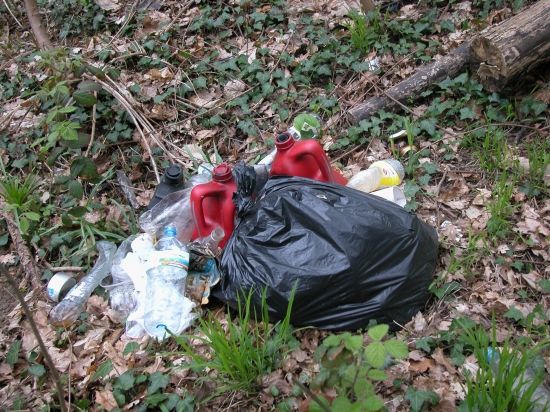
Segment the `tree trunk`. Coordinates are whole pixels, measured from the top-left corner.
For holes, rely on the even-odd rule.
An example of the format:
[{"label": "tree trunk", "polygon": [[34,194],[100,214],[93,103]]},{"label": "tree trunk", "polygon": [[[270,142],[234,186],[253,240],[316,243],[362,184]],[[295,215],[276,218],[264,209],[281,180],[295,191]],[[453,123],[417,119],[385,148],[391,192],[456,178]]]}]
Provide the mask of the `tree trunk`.
[{"label": "tree trunk", "polygon": [[37,43],[38,47],[42,50],[52,49],[53,47],[50,40],[46,30],[41,21],[39,12],[36,0],[24,0],[24,3],[27,15],[28,20]]},{"label": "tree trunk", "polygon": [[550,55],[550,0],[540,0],[529,8],[498,25],[488,28],[472,41],[469,57],[471,71],[478,79],[485,89],[491,92],[501,91],[511,80],[528,71],[545,57]]},{"label": "tree trunk", "polygon": [[447,77],[455,77],[466,69],[468,65],[468,54],[470,46],[470,42],[466,42],[445,56],[431,64],[421,69],[410,77],[404,80],[398,84],[387,89],[386,96],[374,97],[348,111],[348,118],[355,126],[360,121],[369,118],[380,110],[390,110],[399,105],[395,102],[406,103],[411,99],[415,99],[418,95],[429,88],[435,83],[441,82]]}]

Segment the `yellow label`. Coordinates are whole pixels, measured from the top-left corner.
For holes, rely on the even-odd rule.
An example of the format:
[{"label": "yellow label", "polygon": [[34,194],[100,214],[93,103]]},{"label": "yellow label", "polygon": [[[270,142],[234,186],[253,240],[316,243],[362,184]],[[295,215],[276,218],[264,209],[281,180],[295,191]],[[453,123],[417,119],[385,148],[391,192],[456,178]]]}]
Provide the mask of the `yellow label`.
[{"label": "yellow label", "polygon": [[374,163],[369,167],[375,167],[381,170],[382,176],[378,189],[399,185],[402,182],[397,172],[392,165],[385,161],[378,161]]}]

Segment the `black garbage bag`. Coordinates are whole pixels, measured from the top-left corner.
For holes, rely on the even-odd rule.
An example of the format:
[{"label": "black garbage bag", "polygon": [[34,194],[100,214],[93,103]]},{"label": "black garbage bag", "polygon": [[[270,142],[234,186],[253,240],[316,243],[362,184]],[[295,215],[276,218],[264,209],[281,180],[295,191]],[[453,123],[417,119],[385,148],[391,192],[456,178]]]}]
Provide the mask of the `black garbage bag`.
[{"label": "black garbage bag", "polygon": [[267,284],[267,302],[270,316],[273,322],[284,318],[294,284],[298,281],[292,309],[291,322],[293,326],[313,326],[321,329],[342,330],[357,330],[366,327],[371,319],[399,328],[394,322],[403,325],[425,306],[438,255],[438,241],[436,231],[413,214],[387,200],[340,185],[296,177],[271,178],[255,203],[248,202],[248,210],[241,214],[242,218],[225,247],[221,262],[222,280],[213,291],[214,296],[234,306],[244,293],[254,289],[253,302],[258,308],[261,303],[261,291]]}]

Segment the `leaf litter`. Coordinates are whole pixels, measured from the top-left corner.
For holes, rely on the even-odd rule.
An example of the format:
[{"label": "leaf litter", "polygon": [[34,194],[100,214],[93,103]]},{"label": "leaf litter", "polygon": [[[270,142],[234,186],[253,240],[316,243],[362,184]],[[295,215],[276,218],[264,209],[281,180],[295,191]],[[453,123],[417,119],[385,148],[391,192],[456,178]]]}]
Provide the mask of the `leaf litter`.
[{"label": "leaf litter", "polygon": [[[523,334],[524,330],[519,324],[540,306],[543,316],[534,319],[534,325],[544,325],[550,315],[548,278],[549,273],[550,200],[528,198],[515,187],[511,231],[526,241],[489,244],[481,238],[471,241],[471,233],[484,233],[492,216],[487,204],[499,196],[471,154],[456,142],[456,134],[466,133],[466,125],[458,121],[437,144],[426,146],[430,155],[418,161],[441,164],[432,181],[421,188],[430,196],[420,196],[415,213],[437,229],[441,243],[440,260],[436,274],[445,274],[436,287],[440,290],[456,282],[459,287],[432,299],[424,314],[419,313],[396,335],[408,344],[410,351],[408,358],[387,369],[389,379],[376,386],[389,411],[408,411],[411,407],[404,397],[407,386],[437,393],[440,400],[432,411],[455,411],[457,402],[464,399],[464,372],[478,369],[477,359],[470,354],[460,366],[454,364],[447,350],[437,346],[432,352],[418,348],[418,341],[448,331],[455,319],[463,315],[489,328],[492,315],[497,319],[496,342],[503,342],[507,335]],[[122,333],[121,325],[114,319],[106,298],[94,295],[87,301],[86,318],[69,330],[54,330],[46,319],[52,305],[40,290],[30,290],[26,297],[42,337],[59,372],[68,377],[76,399],[92,399],[95,406],[110,410],[119,406],[108,378],[120,376],[132,368],[142,370],[152,375],[170,373],[170,382],[159,383],[175,393],[194,392],[199,399],[205,399],[215,389],[205,384],[196,388],[197,373],[176,366],[189,361],[179,356],[153,356],[156,346],[147,337],[134,341]],[[211,148],[222,133],[223,127],[204,128],[194,120],[198,110],[210,110],[213,115],[225,111],[236,117],[245,117],[241,107],[225,107],[248,88],[246,81],[234,77],[223,85],[214,83],[189,93],[184,110],[158,97],[178,86],[185,73],[171,65],[161,69],[121,70],[118,83],[123,90],[139,85],[138,101],[126,92],[132,107],[157,125],[165,134],[162,140],[178,145],[183,129],[194,141],[188,146],[195,160],[202,157],[195,144]],[[31,366],[41,364],[42,359],[28,321],[18,305],[8,313],[0,334],[2,361],[0,365],[0,406],[7,407],[22,396],[32,409],[54,401],[52,382],[24,372]],[[262,377],[260,394],[256,397],[234,392],[211,400],[200,410],[244,410],[255,403],[259,410],[271,410],[282,398],[290,398],[295,410],[305,410],[305,395],[293,396],[292,375],[308,381],[320,371],[312,355],[329,332],[310,329],[296,333],[301,346],[289,353],[279,368]],[[287,10],[289,22],[297,24],[294,30],[268,30],[261,43],[276,60],[284,53],[301,53],[293,64],[311,59],[320,50],[307,38],[307,25],[300,24],[299,17],[305,14],[324,21],[333,30],[352,7],[359,8],[355,2],[325,0],[290,3]],[[149,35],[163,33],[168,25],[188,26],[200,13],[200,8],[171,3],[173,7],[164,12],[146,10],[144,19],[132,38],[99,34],[78,45],[91,60],[109,43],[111,58],[122,58],[131,52],[143,57],[148,52],[134,41]],[[414,59],[387,54],[366,56],[366,63],[377,56],[386,76],[367,71],[336,85],[334,93],[344,111],[373,93],[373,87],[388,87],[411,75],[417,69]],[[440,22],[450,20],[457,26],[468,20],[475,21],[476,6],[467,1],[448,6],[437,22],[439,33],[431,38],[442,43],[441,52],[446,53],[471,36],[466,30],[443,33]],[[14,98],[4,103],[0,115],[0,126],[14,133],[35,128],[41,119],[26,108],[28,100]],[[234,162],[267,152],[266,140],[279,130],[272,130],[259,137],[252,135],[217,147],[226,161]],[[372,160],[389,157],[385,141],[374,136],[366,149],[352,151],[344,160],[347,177]],[[256,42],[237,35],[233,54],[218,46],[218,63],[243,55],[249,63],[258,58]],[[101,0],[99,7],[117,17],[117,23],[122,29],[129,19],[129,8],[117,1]],[[186,52],[197,61],[206,57],[207,38],[183,36]],[[97,210],[86,218],[92,224],[108,217],[128,229],[119,211],[103,198],[105,210]],[[424,11],[416,2],[400,8],[395,18],[400,21],[418,22]],[[42,75],[35,60],[23,65],[14,63],[2,67],[14,76],[22,71],[39,80]],[[294,109],[299,112],[316,95],[327,95],[322,87],[301,90]],[[495,9],[488,13],[487,24],[495,24],[512,16],[510,8]],[[550,79],[546,78],[532,97],[549,104]],[[274,114],[269,101],[255,103],[253,113],[269,117]],[[143,183],[137,200],[145,207],[155,191]],[[148,387],[141,385],[127,410],[148,398]],[[186,167],[192,167],[192,160],[187,151],[172,149]],[[341,113],[335,113],[327,120],[327,126],[343,125],[345,120]],[[13,342],[21,342],[21,350],[15,360],[6,358]],[[327,150],[337,139],[328,126],[323,142]],[[420,104],[411,107],[415,116],[423,115],[428,106]],[[2,255],[3,264],[14,265],[15,253]],[[171,51],[185,61],[180,45],[175,41]],[[216,317],[227,325],[226,310],[217,310]],[[527,158],[519,156],[524,174],[529,174]],[[279,61],[268,60],[268,68],[272,71],[278,67]],[[10,159],[8,153],[0,148],[4,164]],[[534,127],[541,129],[549,126],[539,120]],[[103,366],[109,371],[94,379]],[[528,271],[518,269],[520,264],[531,266]],[[400,390],[395,387],[395,380],[404,382]],[[291,78],[289,70],[284,68],[284,78]],[[199,353],[202,342],[193,342]],[[135,348],[124,356],[127,345]],[[141,143],[143,139],[136,133],[134,140]],[[144,173],[136,171],[136,182]],[[270,6],[257,12],[269,13]],[[480,108],[474,108],[475,115],[480,116]],[[225,128],[236,134],[233,125]],[[469,254],[475,254],[468,267]],[[158,145],[151,138],[149,146]],[[288,90],[297,91],[291,83]],[[143,160],[149,159],[144,149]],[[22,291],[28,286],[23,280]]]}]

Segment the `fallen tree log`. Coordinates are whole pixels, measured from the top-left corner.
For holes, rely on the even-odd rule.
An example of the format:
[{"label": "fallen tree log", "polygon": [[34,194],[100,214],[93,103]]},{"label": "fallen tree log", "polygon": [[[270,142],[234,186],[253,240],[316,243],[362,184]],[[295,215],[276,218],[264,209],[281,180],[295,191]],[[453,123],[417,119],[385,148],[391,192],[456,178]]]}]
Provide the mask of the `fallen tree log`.
[{"label": "fallen tree log", "polygon": [[348,111],[348,118],[350,122],[356,125],[362,120],[369,118],[380,110],[390,110],[402,103],[408,102],[411,98],[413,99],[436,83],[443,81],[447,77],[455,77],[464,71],[468,66],[468,58],[471,41],[464,43],[445,56],[420,70],[411,76],[396,85],[389,88],[385,91],[386,96],[373,97],[359,105],[352,108]]},{"label": "fallen tree log", "polygon": [[471,43],[469,58],[471,72],[486,89],[491,92],[499,92],[515,78],[528,71],[545,57],[550,55],[550,0],[540,0],[532,6],[498,25],[486,29],[477,37]]}]

